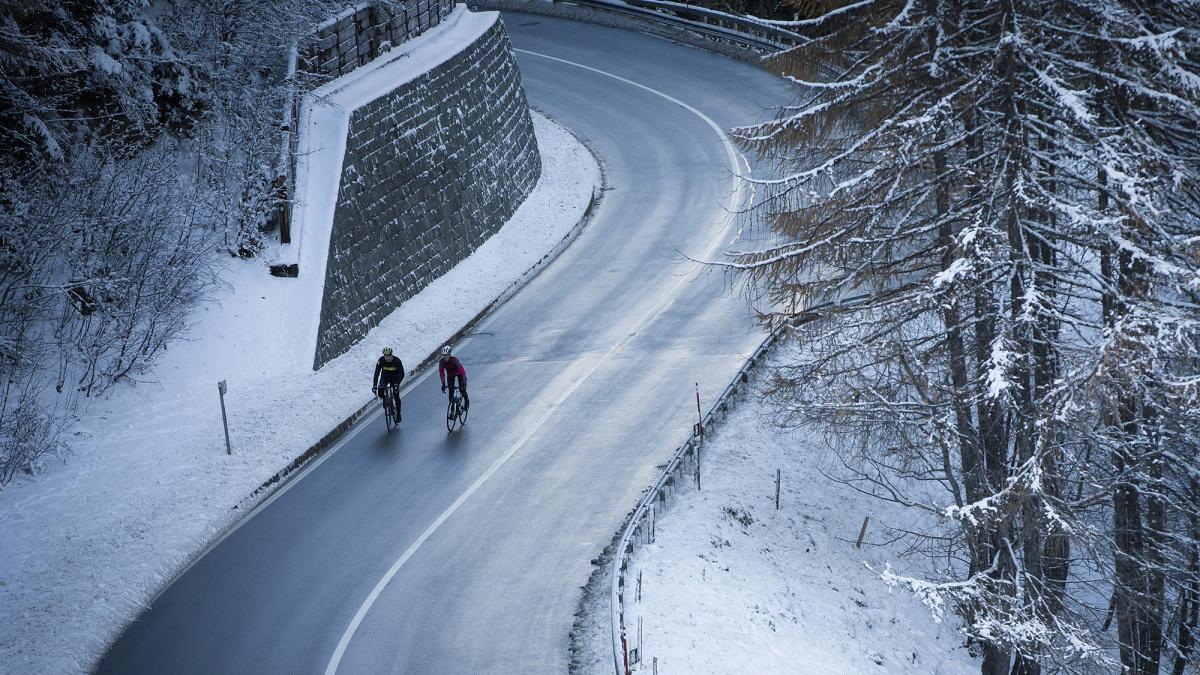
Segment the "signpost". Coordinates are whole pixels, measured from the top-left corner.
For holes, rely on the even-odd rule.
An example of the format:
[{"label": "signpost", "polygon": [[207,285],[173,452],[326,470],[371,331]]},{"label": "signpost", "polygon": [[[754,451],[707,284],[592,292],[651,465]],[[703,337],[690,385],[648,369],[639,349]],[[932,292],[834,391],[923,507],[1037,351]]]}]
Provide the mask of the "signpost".
[{"label": "signpost", "polygon": [[218,382],[218,389],[220,397],[222,418],[227,449],[227,454],[231,456],[232,452],[229,435],[227,419],[224,398],[227,391],[227,382],[224,380]]}]

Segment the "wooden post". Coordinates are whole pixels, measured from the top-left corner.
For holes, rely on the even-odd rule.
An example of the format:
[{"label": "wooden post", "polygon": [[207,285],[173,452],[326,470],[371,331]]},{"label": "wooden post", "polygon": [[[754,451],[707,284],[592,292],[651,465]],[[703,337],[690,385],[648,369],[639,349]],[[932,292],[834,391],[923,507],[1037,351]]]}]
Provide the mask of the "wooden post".
[{"label": "wooden post", "polygon": [[865,517],[858,536],[856,544],[856,549],[861,547],[869,521],[869,516]]}]

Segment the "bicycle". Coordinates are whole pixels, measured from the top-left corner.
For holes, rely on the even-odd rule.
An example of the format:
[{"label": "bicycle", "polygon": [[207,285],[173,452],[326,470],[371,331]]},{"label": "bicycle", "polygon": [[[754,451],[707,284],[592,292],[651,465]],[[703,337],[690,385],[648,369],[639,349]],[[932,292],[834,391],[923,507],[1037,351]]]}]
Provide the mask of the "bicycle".
[{"label": "bicycle", "polygon": [[398,385],[394,384],[390,384],[385,387],[383,399],[383,404],[385,416],[385,422],[388,433],[399,424],[401,420],[401,405]]},{"label": "bicycle", "polygon": [[453,432],[456,424],[460,427],[465,424],[467,417],[467,410],[463,405],[463,401],[460,387],[455,387],[448,405],[447,412],[447,426],[448,432]]}]

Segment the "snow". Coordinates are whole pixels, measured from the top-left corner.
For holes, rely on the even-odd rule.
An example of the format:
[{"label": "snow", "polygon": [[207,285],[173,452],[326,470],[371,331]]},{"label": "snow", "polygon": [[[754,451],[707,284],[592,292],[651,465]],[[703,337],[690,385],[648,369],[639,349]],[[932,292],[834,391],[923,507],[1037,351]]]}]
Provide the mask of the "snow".
[{"label": "snow", "polygon": [[[891,589],[898,568],[917,577],[923,560],[910,561],[901,557],[902,544],[886,544],[885,527],[908,525],[913,515],[896,505],[865,496],[827,478],[821,471],[836,471],[836,461],[826,456],[821,438],[809,429],[781,430],[768,421],[768,410],[753,394],[713,430],[703,449],[701,492],[690,486],[679,492],[656,522],[656,540],[635,550],[626,580],[630,647],[636,647],[638,619],[642,621],[643,672],[651,673],[655,657],[660,673],[930,674],[978,673],[979,663],[968,655],[954,617],[948,613],[940,623],[912,592]],[[590,645],[584,652],[585,674],[610,675],[613,671],[608,630],[609,605],[607,592],[587,600],[585,627]],[[854,547],[864,516],[871,517],[863,547]],[[779,511],[774,508],[776,469],[783,476]],[[634,601],[639,573],[641,577],[641,601]]]},{"label": "snow", "polygon": [[[75,453],[65,464],[48,467],[44,474],[12,485],[0,497],[0,673],[86,672],[116,635],[197,553],[250,509],[245,497],[371,398],[369,387],[376,356],[384,345],[392,345],[410,369],[520,279],[578,225],[600,179],[600,170],[591,154],[565,130],[536,113],[533,117],[544,168],[537,187],[503,229],[460,264],[391,314],[355,348],[313,373],[311,352],[298,355],[294,327],[306,320],[311,307],[295,301],[298,280],[269,277],[265,261],[229,260],[223,276],[228,285],[194,314],[195,324],[186,339],[163,356],[155,372],[156,380],[122,388],[109,399],[94,401],[67,433]],[[226,456],[216,382],[228,380],[227,402],[233,455]]]}]

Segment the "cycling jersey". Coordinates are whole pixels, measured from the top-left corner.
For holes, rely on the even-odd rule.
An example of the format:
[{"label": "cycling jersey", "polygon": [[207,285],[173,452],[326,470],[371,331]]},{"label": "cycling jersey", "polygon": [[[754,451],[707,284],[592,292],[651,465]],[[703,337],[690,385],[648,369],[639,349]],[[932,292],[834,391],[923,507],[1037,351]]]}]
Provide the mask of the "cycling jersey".
[{"label": "cycling jersey", "polygon": [[450,356],[439,359],[439,376],[442,386],[446,386],[446,378],[447,374],[453,377],[458,377],[461,382],[465,383],[467,378],[465,368],[456,356]]},{"label": "cycling jersey", "polygon": [[373,379],[373,387],[377,387],[381,384],[398,384],[403,380],[405,375],[403,365],[398,356],[392,356],[389,361],[389,356],[382,356],[378,360]]}]

